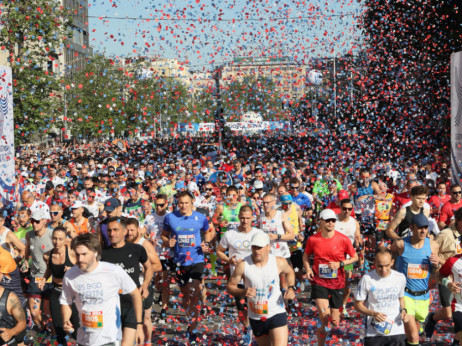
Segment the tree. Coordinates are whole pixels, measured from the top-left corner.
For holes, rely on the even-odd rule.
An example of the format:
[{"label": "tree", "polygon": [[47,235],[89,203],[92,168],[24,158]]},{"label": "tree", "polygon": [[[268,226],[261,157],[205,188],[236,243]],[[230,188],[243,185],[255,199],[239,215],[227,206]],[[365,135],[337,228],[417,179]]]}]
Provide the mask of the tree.
[{"label": "tree", "polygon": [[56,93],[59,88],[59,83],[51,68],[58,64],[57,60],[63,48],[62,42],[71,35],[67,31],[67,27],[70,23],[70,17],[68,11],[63,8],[58,0],[11,0],[0,2],[0,25],[1,29],[0,42],[1,50],[6,52],[8,64],[12,69],[13,79],[13,87],[14,114],[16,138],[21,139],[29,138],[30,134],[37,132],[43,132],[46,127],[50,126]]}]

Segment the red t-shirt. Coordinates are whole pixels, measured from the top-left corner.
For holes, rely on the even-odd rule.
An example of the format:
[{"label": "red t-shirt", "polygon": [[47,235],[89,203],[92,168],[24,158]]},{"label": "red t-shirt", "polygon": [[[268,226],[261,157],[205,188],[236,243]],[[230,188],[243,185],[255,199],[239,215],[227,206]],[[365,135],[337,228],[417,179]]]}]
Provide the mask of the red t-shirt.
[{"label": "red t-shirt", "polygon": [[439,222],[443,222],[447,225],[449,225],[453,216],[455,211],[461,207],[462,207],[462,200],[460,200],[459,203],[455,204],[449,201],[443,204],[443,206],[441,210],[439,218]]},{"label": "red t-shirt", "polygon": [[396,210],[399,210],[402,206],[410,201],[411,201],[410,192],[408,191],[403,192],[398,194],[396,194],[395,198],[394,203],[396,207]]},{"label": "red t-shirt", "polygon": [[438,212],[432,214],[432,217],[437,216],[439,216],[439,212],[444,204],[450,200],[451,196],[446,194],[442,197],[435,195],[431,196],[429,200],[429,203],[432,208],[435,208],[435,206],[438,210]]},{"label": "red t-shirt", "polygon": [[308,238],[305,250],[305,252],[308,256],[314,253],[314,260],[312,268],[314,275],[314,284],[331,289],[341,289],[345,287],[345,278],[344,268],[338,268],[336,277],[330,278],[325,278],[328,276],[335,276],[326,269],[329,262],[337,262],[344,261],[347,253],[352,258],[356,253],[349,238],[339,232],[335,231],[333,238],[324,238],[320,232]]}]

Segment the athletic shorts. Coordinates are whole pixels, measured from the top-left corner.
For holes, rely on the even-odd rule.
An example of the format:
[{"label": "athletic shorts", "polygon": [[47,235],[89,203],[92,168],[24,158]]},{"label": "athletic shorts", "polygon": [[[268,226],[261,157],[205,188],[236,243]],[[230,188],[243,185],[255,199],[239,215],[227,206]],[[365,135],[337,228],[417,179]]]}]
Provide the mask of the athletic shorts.
[{"label": "athletic shorts", "polygon": [[331,289],[318,285],[312,285],[311,298],[312,300],[321,299],[328,299],[329,303],[331,309],[339,309],[343,306],[344,289]]},{"label": "athletic shorts", "polygon": [[438,284],[439,298],[440,303],[442,306],[443,307],[450,307],[452,302],[453,296],[449,288],[448,288],[441,284]]},{"label": "athletic shorts", "polygon": [[367,346],[405,346],[406,344],[406,337],[405,333],[400,335],[396,335],[386,336],[382,335],[373,337],[366,337],[364,341],[364,345]]},{"label": "athletic shorts", "polygon": [[120,295],[121,310],[121,314],[122,328],[126,328],[137,329],[137,322],[132,300],[132,299],[129,293],[125,295]]},{"label": "athletic shorts", "polygon": [[269,334],[270,330],[281,327],[287,325],[287,315],[285,312],[273,316],[267,319],[261,320],[249,319],[252,330],[255,337],[260,337]]},{"label": "athletic shorts", "polygon": [[[236,305],[237,310],[239,311],[243,311],[247,310],[247,298],[245,297],[234,297]],[[238,284],[238,288],[243,289],[244,289],[244,286],[242,284]]]},{"label": "athletic shorts", "polygon": [[160,260],[162,268],[162,271],[168,271],[173,272],[175,269],[175,265],[173,261],[173,259],[162,259],[164,260]]},{"label": "athletic shorts", "polygon": [[456,311],[453,313],[454,329],[455,334],[456,334],[461,331],[462,331],[462,312],[460,311]]},{"label": "athletic shorts", "polygon": [[290,256],[289,262],[296,273],[297,271],[298,268],[298,272],[303,272],[303,267],[304,269],[303,262],[303,251],[301,250],[297,250],[293,252],[292,252]]},{"label": "athletic shorts", "polygon": [[203,276],[205,266],[203,262],[202,263],[198,263],[188,266],[181,266],[177,267],[176,274],[179,286],[182,287],[186,286],[187,284],[192,282],[192,280],[197,280],[201,281]]},{"label": "athletic shorts", "polygon": [[49,299],[50,294],[52,289],[52,284],[50,283],[46,283],[42,291],[40,288],[39,288],[35,277],[29,277],[29,283],[27,287],[27,295],[29,298],[48,299]]},{"label": "athletic shorts", "polygon": [[429,312],[429,308],[430,300],[431,299],[421,300],[414,299],[405,295],[404,298],[405,305],[407,312],[408,315],[415,316],[416,321],[422,322],[422,324],[425,320]]},{"label": "athletic shorts", "polygon": [[153,293],[154,293],[152,285],[149,285],[148,288],[149,293],[147,298],[143,300],[143,310],[145,310],[151,308],[153,304]]}]

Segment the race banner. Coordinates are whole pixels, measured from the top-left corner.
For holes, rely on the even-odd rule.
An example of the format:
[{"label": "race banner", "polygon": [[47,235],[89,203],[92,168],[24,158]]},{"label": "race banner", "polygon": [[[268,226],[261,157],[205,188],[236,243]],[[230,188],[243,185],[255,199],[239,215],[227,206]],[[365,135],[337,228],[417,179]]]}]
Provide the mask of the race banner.
[{"label": "race banner", "polygon": [[[247,132],[251,131],[255,132],[268,131],[288,131],[290,128],[290,123],[285,121],[264,121],[260,122],[228,122],[224,125],[234,132]],[[213,132],[215,129],[215,123],[178,123],[178,131],[181,132],[191,133],[202,132]]]},{"label": "race banner", "polygon": [[462,175],[462,52],[458,52],[451,55],[451,74],[450,78],[451,88],[451,172],[452,182],[461,185]]},{"label": "race banner", "polygon": [[15,170],[14,157],[15,153],[14,148],[14,135],[13,112],[13,98],[12,73],[11,68],[2,66],[0,66],[0,193],[3,200],[9,200],[12,193],[14,193],[15,179]]}]

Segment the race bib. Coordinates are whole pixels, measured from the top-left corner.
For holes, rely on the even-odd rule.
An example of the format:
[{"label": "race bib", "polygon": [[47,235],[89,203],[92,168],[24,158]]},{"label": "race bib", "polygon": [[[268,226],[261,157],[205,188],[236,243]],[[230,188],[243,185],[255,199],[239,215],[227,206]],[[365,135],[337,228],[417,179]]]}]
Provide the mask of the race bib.
[{"label": "race bib", "polygon": [[461,254],[462,252],[462,248],[460,242],[460,241],[456,243],[456,254]]},{"label": "race bib", "polygon": [[[35,277],[34,280],[35,278],[35,283],[38,284],[45,278],[42,277]],[[52,277],[50,276],[46,281],[46,283],[52,283]]]},{"label": "race bib", "polygon": [[378,224],[377,225],[377,230],[378,230],[382,231],[387,229],[389,222],[388,220],[379,220]]},{"label": "race bib", "polygon": [[178,243],[179,247],[193,247],[196,245],[195,242],[195,237],[192,233],[192,235],[179,235],[178,238]]},{"label": "race bib", "polygon": [[239,223],[240,222],[229,222],[227,227],[228,231],[235,230],[237,230]]},{"label": "race bib", "polygon": [[426,279],[428,275],[428,265],[413,264],[409,263],[411,264],[408,264],[407,274],[407,278],[412,279]]},{"label": "race bib", "polygon": [[82,312],[81,321],[82,319],[82,324],[84,327],[97,329],[103,327],[103,311],[93,311],[91,312]]},{"label": "race bib", "polygon": [[382,322],[378,322],[373,319],[371,320],[371,324],[374,329],[378,332],[385,335],[391,334],[390,333],[394,323],[394,321],[388,318],[386,320]]},{"label": "race bib", "polygon": [[329,268],[327,264],[319,264],[319,274],[320,278],[330,279],[334,279],[338,277],[338,275],[337,270],[332,270],[334,269]]},{"label": "race bib", "polygon": [[267,315],[268,313],[268,302],[266,301],[259,301],[254,303],[250,301],[249,302],[249,307],[252,312],[259,315]]}]

